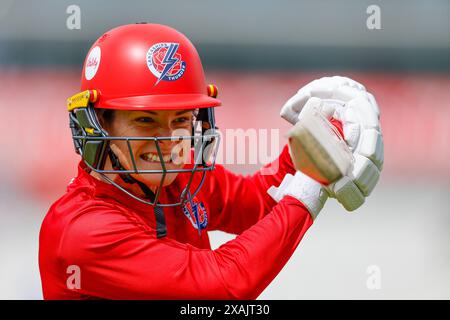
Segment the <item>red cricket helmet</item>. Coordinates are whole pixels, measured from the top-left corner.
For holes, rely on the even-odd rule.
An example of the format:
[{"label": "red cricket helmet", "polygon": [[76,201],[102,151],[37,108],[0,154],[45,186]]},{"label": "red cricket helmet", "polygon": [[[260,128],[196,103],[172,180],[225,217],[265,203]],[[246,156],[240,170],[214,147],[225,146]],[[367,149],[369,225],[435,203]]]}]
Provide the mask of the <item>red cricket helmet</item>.
[{"label": "red cricket helmet", "polygon": [[139,23],[117,27],[103,34],[92,46],[85,60],[82,73],[81,90],[95,90],[96,97],[94,107],[108,109],[131,110],[148,110],[193,109],[219,106],[222,102],[210,96],[215,96],[206,86],[203,68],[197,51],[189,39],[176,30],[167,26],[156,24]]}]

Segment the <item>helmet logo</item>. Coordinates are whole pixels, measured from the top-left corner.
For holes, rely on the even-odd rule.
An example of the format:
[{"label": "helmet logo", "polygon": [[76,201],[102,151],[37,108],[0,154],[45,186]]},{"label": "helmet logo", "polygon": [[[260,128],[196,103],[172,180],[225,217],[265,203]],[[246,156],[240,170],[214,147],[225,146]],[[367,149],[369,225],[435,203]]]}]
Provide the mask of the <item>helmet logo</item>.
[{"label": "helmet logo", "polygon": [[91,80],[95,75],[96,74],[99,67],[101,55],[101,51],[100,47],[96,46],[90,52],[86,60],[85,71],[85,76],[86,80]]},{"label": "helmet logo", "polygon": [[147,53],[147,65],[149,69],[152,73],[157,79],[155,86],[162,80],[167,81],[173,81],[177,80],[182,77],[185,71],[186,67],[186,62],[182,60],[181,54],[177,52],[179,45],[178,43],[157,43],[150,48]]}]

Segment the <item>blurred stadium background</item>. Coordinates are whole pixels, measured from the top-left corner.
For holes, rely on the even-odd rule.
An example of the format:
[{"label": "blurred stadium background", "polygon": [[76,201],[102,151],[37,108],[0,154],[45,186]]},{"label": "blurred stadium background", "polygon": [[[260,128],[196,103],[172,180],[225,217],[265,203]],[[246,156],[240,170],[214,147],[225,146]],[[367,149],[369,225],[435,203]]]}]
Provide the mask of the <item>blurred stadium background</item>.
[{"label": "blurred stadium background", "polygon": [[[143,21],[166,24],[179,29],[193,41],[203,59],[208,81],[217,85],[223,105],[216,113],[220,129],[251,128],[278,129],[284,134],[289,127],[278,115],[281,105],[302,86],[318,77],[337,74],[351,77],[365,85],[377,98],[381,111],[382,127],[385,140],[385,168],[379,184],[365,206],[350,215],[333,201],[329,201],[285,268],[259,298],[264,299],[450,299],[450,125],[450,2],[446,1],[286,1],[182,1],[86,1],[20,1],[2,0],[0,7],[0,222],[0,299],[42,299],[37,260],[40,224],[50,204],[64,192],[66,185],[75,174],[78,159],[73,150],[64,100],[78,90],[82,63],[91,43],[105,31],[118,25]],[[381,30],[369,30],[366,25],[368,5],[377,4],[381,10]],[[66,11],[69,5],[77,5],[81,11],[81,29],[71,30],[65,25],[69,15]],[[214,248],[233,237],[216,231],[211,234]],[[367,282],[373,277],[371,265],[379,271],[380,287],[374,290]],[[233,165],[230,169],[243,173],[253,172],[258,166]],[[280,147],[287,141],[280,135]]]}]

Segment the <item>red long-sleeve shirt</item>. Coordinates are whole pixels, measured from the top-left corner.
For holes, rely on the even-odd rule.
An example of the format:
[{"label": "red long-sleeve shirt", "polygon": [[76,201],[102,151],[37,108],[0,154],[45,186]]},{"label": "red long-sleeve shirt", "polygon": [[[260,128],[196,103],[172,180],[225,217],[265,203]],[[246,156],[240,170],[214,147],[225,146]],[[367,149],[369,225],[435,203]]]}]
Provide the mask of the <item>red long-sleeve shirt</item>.
[{"label": "red long-sleeve shirt", "polygon": [[[279,185],[286,173],[295,173],[286,145],[278,159],[279,170],[274,175],[262,175],[260,171],[253,175],[246,177],[234,174],[219,165],[212,171],[207,173],[206,180],[196,198],[204,204],[208,215],[208,230],[222,230],[239,236],[212,251],[205,229],[200,236],[183,214],[181,206],[164,208],[167,227],[167,237],[156,238],[153,208],[132,198],[113,186],[96,179],[86,172],[80,163],[78,175],[68,187],[66,193],[51,206],[43,222],[40,233],[39,261],[44,299],[75,299],[96,298],[119,299],[255,299],[276,276],[291,256],[305,233],[312,223],[312,219],[305,206],[293,197],[287,196],[277,204],[266,192],[271,185]],[[161,193],[161,204],[178,194],[189,177],[180,173],[175,181]],[[66,285],[72,273],[71,265],[78,268],[79,288]]]}]

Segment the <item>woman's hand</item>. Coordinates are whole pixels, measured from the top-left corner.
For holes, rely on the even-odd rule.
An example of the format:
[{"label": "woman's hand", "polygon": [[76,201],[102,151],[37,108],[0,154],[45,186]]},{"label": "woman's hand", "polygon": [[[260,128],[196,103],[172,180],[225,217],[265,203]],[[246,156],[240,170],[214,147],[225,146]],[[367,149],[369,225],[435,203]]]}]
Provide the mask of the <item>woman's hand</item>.
[{"label": "woman's hand", "polygon": [[[308,112],[304,105],[311,105],[312,101],[327,118],[332,117],[342,123],[345,140],[354,157],[353,170],[336,182],[326,186],[331,197],[335,197],[348,211],[352,211],[361,206],[377,184],[383,166],[384,156],[383,138],[381,133],[379,108],[372,94],[366,91],[364,86],[349,78],[336,76],[332,77],[326,77],[313,81],[302,88],[283,105],[280,116],[295,125],[304,113]],[[336,103],[326,103],[331,101]]]}]

